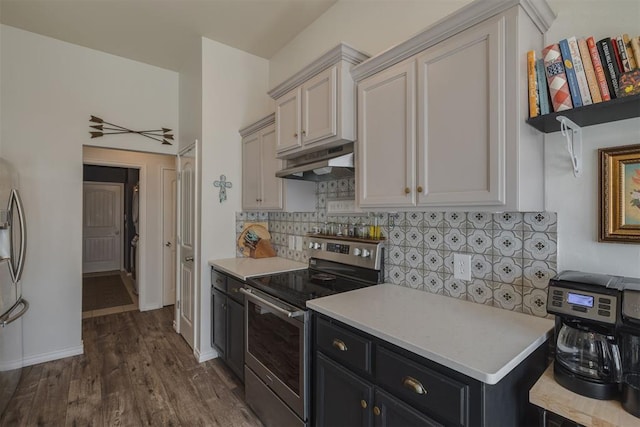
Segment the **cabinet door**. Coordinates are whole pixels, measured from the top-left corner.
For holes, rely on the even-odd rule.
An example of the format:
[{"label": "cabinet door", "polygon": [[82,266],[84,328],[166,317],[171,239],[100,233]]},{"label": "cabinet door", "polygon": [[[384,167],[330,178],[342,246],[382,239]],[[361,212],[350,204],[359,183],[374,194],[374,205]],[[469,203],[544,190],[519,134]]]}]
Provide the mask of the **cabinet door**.
[{"label": "cabinet door", "polygon": [[303,116],[302,135],[302,139],[303,145],[311,145],[322,140],[336,135],[337,131],[337,66],[334,66],[329,69],[322,72],[305,83],[302,88],[302,95],[303,105],[302,112]]},{"label": "cabinet door", "polygon": [[331,361],[320,353],[317,353],[316,379],[315,384],[316,392],[314,397],[315,401],[315,427],[336,427],[340,426],[365,427],[372,425],[372,415],[371,408],[373,396],[373,386],[337,364]]},{"label": "cabinet door", "polygon": [[363,207],[395,207],[411,206],[415,203],[416,195],[414,187],[415,177],[415,60],[411,59],[400,63],[368,78],[358,84],[358,133],[359,137],[357,157],[359,180],[359,204]]},{"label": "cabinet door", "polygon": [[226,326],[227,314],[226,316],[227,299],[226,295],[213,288],[212,293],[213,324],[213,345],[223,359],[226,359]]},{"label": "cabinet door", "polygon": [[302,142],[301,127],[301,86],[289,92],[276,100],[276,126],[277,152],[280,154],[291,150],[300,147]]},{"label": "cabinet door", "polygon": [[442,427],[443,425],[422,414],[393,396],[382,391],[376,388],[375,395],[374,422],[376,427]]},{"label": "cabinet door", "polygon": [[505,54],[505,17],[500,17],[480,24],[428,49],[418,57],[418,177],[417,184],[422,190],[418,197],[418,204],[435,206],[478,205],[501,205],[505,203]]},{"label": "cabinet door", "polygon": [[261,168],[261,161],[260,132],[248,136],[243,139],[242,164],[242,205],[243,209],[258,209],[260,206],[260,202],[262,191]]},{"label": "cabinet door", "polygon": [[226,358],[227,364],[238,377],[243,380],[244,376],[244,306],[228,297],[227,302],[227,337]]},{"label": "cabinet door", "polygon": [[276,139],[275,124],[261,131],[261,163],[262,165],[260,181],[262,186],[262,192],[260,204],[261,209],[283,209],[283,179],[275,176],[276,172],[283,168],[282,161],[276,158]]}]

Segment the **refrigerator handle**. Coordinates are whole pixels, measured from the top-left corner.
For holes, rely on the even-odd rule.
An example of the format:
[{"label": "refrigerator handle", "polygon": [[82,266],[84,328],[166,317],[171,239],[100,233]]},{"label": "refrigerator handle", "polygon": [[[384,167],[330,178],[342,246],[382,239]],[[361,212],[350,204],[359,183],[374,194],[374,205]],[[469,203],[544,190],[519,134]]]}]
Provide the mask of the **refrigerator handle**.
[{"label": "refrigerator handle", "polygon": [[[29,308],[29,304],[27,300],[21,298],[9,311],[0,317],[0,327],[4,328],[4,327],[23,316],[27,312]],[[12,316],[10,315],[22,304],[22,308],[19,312]]]},{"label": "refrigerator handle", "polygon": [[[26,251],[26,220],[24,214],[24,208],[18,192],[16,189],[12,189],[9,202],[10,210],[12,210],[15,203],[15,205],[18,216],[20,231],[20,242],[19,255],[17,259],[17,265],[13,260],[14,254],[12,249],[12,266],[10,270],[12,278],[15,283],[19,282],[21,278],[23,270]],[[11,226],[13,227],[15,223],[12,218],[12,222]],[[13,244],[12,238],[10,243]]]}]

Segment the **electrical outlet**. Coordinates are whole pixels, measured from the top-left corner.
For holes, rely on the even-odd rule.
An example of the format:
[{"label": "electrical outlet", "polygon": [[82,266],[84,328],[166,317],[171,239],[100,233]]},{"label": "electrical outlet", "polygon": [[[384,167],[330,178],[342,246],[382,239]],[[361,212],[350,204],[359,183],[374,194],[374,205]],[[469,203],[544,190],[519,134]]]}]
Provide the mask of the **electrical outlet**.
[{"label": "electrical outlet", "polygon": [[301,251],[303,248],[303,240],[302,236],[295,236],[295,250],[297,251]]},{"label": "electrical outlet", "polygon": [[454,278],[461,280],[470,281],[471,279],[471,255],[467,254],[462,254],[454,253]]},{"label": "electrical outlet", "polygon": [[288,249],[293,250],[295,250],[295,236],[291,235],[289,236],[288,237]]}]

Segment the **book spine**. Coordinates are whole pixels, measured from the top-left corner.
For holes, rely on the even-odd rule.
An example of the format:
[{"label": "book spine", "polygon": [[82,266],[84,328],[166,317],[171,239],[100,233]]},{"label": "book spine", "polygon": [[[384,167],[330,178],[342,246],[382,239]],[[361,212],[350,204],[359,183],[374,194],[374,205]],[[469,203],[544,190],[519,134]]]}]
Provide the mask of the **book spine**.
[{"label": "book spine", "polygon": [[612,56],[615,60],[615,62],[617,65],[619,74],[623,73],[623,66],[618,48],[617,39],[616,37],[611,37],[610,40],[611,43],[610,50],[612,52]]},{"label": "book spine", "polygon": [[603,101],[607,101],[611,99],[609,90],[604,70],[597,47],[595,41],[593,37],[588,37],[586,40],[589,51],[591,57],[594,70]]},{"label": "book spine", "polygon": [[539,58],[536,62],[536,73],[538,92],[538,97],[541,115],[548,114],[551,112],[549,102],[549,93],[545,73],[544,60]]},{"label": "book spine", "polygon": [[598,84],[589,49],[587,45],[586,40],[581,38],[577,41],[581,57],[583,66],[592,100],[593,103],[597,103],[602,102],[602,98]]},{"label": "book spine", "polygon": [[616,38],[616,40],[618,47],[618,51],[622,65],[622,66],[621,72],[627,72],[631,71],[631,67],[628,58],[627,53],[622,36]]},{"label": "book spine", "polygon": [[598,50],[600,54],[601,60],[607,81],[611,98],[616,98],[618,90],[618,73],[619,73],[616,61],[613,55],[612,44],[610,38],[601,39],[597,44]]},{"label": "book spine", "polygon": [[631,40],[628,34],[624,33],[622,37],[631,70],[632,70],[636,69],[639,65],[636,61],[633,51],[631,43]]},{"label": "book spine", "polygon": [[631,39],[631,45],[634,57],[635,60],[638,67],[640,67],[640,36],[636,36]]},{"label": "book spine", "polygon": [[563,63],[564,65],[571,96],[574,107],[579,107],[583,105],[580,91],[575,70],[573,64],[571,55],[567,39],[564,39],[559,41],[559,46]]},{"label": "book spine", "polygon": [[583,105],[590,105],[593,103],[589,88],[589,86],[581,57],[577,41],[575,37],[569,37],[567,40],[577,81]]},{"label": "book spine", "polygon": [[557,112],[573,108],[568,84],[566,79],[565,68],[563,64],[561,54],[557,43],[544,48],[542,52],[549,90],[554,111]]},{"label": "book spine", "polygon": [[528,79],[529,113],[529,117],[532,118],[539,116],[539,107],[537,90],[535,63],[535,51],[527,51],[527,65]]}]

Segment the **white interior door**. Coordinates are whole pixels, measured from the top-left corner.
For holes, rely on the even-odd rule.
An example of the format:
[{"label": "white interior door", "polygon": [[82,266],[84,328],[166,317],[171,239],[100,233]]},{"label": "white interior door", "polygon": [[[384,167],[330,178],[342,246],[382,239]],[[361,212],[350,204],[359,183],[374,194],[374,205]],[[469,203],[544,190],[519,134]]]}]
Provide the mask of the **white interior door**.
[{"label": "white interior door", "polygon": [[195,288],[197,276],[196,255],[196,218],[197,196],[196,186],[197,176],[197,144],[179,155],[179,213],[178,230],[179,252],[178,262],[179,270],[178,299],[177,306],[178,314],[177,329],[191,347],[194,348],[196,295]]},{"label": "white interior door", "polygon": [[176,173],[174,169],[162,169],[162,181],[163,197],[162,201],[163,207],[163,273],[163,306],[175,304],[176,296],[176,214]]},{"label": "white interior door", "polygon": [[123,202],[122,204],[123,185],[108,183],[84,183],[83,196],[83,273],[109,271],[121,269],[123,243],[122,238]]}]

